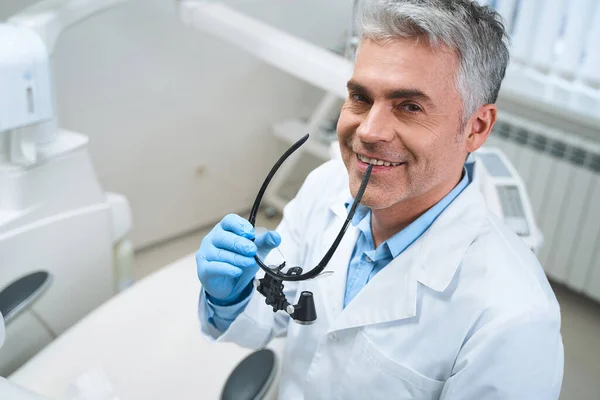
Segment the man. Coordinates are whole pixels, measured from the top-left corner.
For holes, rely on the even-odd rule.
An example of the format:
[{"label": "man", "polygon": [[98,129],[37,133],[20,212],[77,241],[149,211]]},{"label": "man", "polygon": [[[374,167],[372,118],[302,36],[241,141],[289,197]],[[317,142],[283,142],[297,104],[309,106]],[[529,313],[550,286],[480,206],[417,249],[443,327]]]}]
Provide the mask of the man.
[{"label": "man", "polygon": [[[337,129],[343,164],[333,160],[312,172],[294,200],[287,206],[279,229],[255,238],[251,224],[235,214],[224,218],[203,241],[197,255],[198,275],[203,286],[198,309],[203,331],[210,340],[231,341],[254,349],[264,346],[275,336],[287,335],[280,392],[281,399],[558,399],[564,367],[559,306],[538,261],[524,243],[487,209],[484,200],[463,169],[466,156],[484,144],[497,118],[495,103],[508,60],[504,29],[496,13],[469,0],[371,0],[364,3],[358,19],[360,43]],[[274,313],[250,284],[258,270],[253,258],[257,251],[262,256],[279,244],[289,264],[313,268],[327,250],[341,226],[368,164],[375,164],[369,184],[350,227],[327,268],[335,273],[329,278],[286,284],[288,298],[293,304],[303,289],[313,291],[318,315],[317,323],[307,326],[295,323],[284,312]]]}]

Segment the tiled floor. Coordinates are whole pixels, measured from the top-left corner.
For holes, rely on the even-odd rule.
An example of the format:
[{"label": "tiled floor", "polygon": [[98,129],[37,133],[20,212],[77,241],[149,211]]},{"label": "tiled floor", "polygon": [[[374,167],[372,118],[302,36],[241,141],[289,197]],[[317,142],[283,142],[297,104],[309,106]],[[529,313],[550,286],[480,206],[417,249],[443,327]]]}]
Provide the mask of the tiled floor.
[{"label": "tiled floor", "polygon": [[[563,340],[565,348],[565,370],[561,400],[600,400],[600,304],[587,299],[559,285],[554,285],[555,291],[562,308],[562,324]],[[136,278],[141,278],[165,265],[197,250],[202,239],[209,229],[205,229],[187,235],[167,243],[142,251],[136,255]],[[262,214],[257,218],[257,225],[272,229],[276,227],[279,221],[279,216],[269,219]]]}]

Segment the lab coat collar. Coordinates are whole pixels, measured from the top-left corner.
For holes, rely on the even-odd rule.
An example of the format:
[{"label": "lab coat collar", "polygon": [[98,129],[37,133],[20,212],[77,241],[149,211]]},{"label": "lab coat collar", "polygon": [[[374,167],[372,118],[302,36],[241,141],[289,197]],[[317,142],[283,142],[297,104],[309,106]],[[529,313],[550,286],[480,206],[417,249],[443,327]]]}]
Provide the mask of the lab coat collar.
[{"label": "lab coat collar", "polygon": [[[417,292],[418,282],[435,291],[442,292],[449,286],[466,251],[475,238],[484,219],[486,207],[483,199],[475,185],[469,185],[448,207],[422,236],[379,272],[356,296],[343,310],[343,303],[348,265],[359,231],[350,224],[345,236],[330,263],[328,269],[335,269],[333,276],[322,281],[323,288],[328,294],[328,312],[331,323],[330,331],[400,320],[416,316]],[[324,234],[324,250],[326,250],[335,237],[347,215],[344,205],[348,193],[345,189],[330,207],[335,221],[329,224]]]},{"label": "lab coat collar", "polygon": [[345,204],[351,196],[349,189],[347,187],[337,195],[334,200],[331,204],[330,209],[335,215],[343,220],[347,219],[348,211]]},{"label": "lab coat collar", "polygon": [[418,267],[418,281],[433,290],[443,293],[450,284],[466,251],[475,239],[485,219],[487,207],[482,195],[476,185],[470,184],[448,207],[422,236],[419,240],[420,249],[417,261]]}]

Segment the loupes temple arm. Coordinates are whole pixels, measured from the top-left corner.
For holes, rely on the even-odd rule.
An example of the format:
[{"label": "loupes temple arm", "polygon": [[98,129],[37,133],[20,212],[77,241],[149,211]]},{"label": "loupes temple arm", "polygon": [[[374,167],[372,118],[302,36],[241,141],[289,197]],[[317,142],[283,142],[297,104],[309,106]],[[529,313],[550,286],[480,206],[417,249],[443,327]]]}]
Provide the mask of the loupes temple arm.
[{"label": "loupes temple arm", "polygon": [[352,219],[357,207],[360,202],[365,191],[369,180],[373,166],[372,164],[368,166],[362,181],[358,192],[342,228],[338,234],[332,245],[319,264],[312,270],[305,274],[307,280],[315,277],[323,271],[335,252],[345,233],[349,224]]},{"label": "loupes temple arm", "polygon": [[286,159],[306,142],[309,137],[309,134],[306,134],[289,148],[279,159],[272,168],[262,185],[258,193],[252,208],[249,218],[249,221],[254,227],[259,207],[265,192],[270,182],[277,171]]}]

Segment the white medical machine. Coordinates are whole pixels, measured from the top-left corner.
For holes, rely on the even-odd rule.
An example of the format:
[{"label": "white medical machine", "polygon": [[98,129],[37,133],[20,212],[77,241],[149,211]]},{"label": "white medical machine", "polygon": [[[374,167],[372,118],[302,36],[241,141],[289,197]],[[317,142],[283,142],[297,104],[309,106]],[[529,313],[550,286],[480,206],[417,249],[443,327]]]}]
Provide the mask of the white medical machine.
[{"label": "white medical machine", "polygon": [[6,328],[6,341],[0,351],[0,375],[4,376],[19,366],[65,330],[132,281],[133,248],[128,236],[131,229],[131,214],[128,202],[122,195],[104,192],[95,172],[88,150],[88,138],[82,134],[59,128],[51,68],[51,58],[57,38],[67,28],[98,12],[113,6],[123,0],[45,0],[0,24],[0,294],[0,312],[9,313],[11,319]]},{"label": "white medical machine", "polygon": [[543,235],[536,223],[531,203],[523,181],[511,162],[499,148],[485,146],[469,156],[466,166],[473,183],[479,187],[489,208],[512,230],[519,236],[534,253],[538,254],[543,245]]}]

